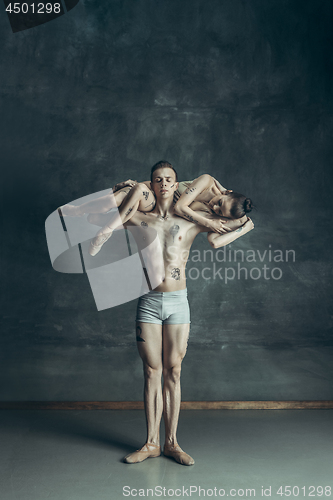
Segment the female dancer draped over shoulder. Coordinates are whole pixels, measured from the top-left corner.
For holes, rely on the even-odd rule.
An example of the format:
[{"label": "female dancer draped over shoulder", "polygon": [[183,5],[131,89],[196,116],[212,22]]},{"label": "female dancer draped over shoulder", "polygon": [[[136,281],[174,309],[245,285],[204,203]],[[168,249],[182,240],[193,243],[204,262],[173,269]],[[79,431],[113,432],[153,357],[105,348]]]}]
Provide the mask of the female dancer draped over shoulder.
[{"label": "female dancer draped over shoulder", "polygon": [[[201,202],[207,209],[224,218],[246,222],[246,213],[249,213],[253,207],[252,200],[241,194],[226,189],[214,178],[208,174],[205,174],[192,181],[180,183],[178,190],[180,194],[175,206],[175,212],[180,216],[206,227],[211,227],[208,223],[208,219],[195,213],[191,204],[194,202]],[[216,228],[215,232],[220,232]]]},{"label": "female dancer draped over shoulder", "polygon": [[[96,199],[77,206],[67,204],[59,208],[60,213],[64,216],[70,216],[75,217],[89,214],[87,218],[88,222],[101,226],[102,228],[91,243],[89,253],[93,256],[99,252],[105,242],[111,237],[113,230],[128,221],[138,210],[142,212],[150,212],[155,206],[156,201],[155,196],[150,188],[150,181],[140,182],[130,180],[116,184],[108,194]],[[118,207],[117,213],[108,213],[112,209]]]},{"label": "female dancer draped over shoulder", "polygon": [[[235,230],[246,223],[247,219],[245,214],[251,211],[252,207],[251,200],[242,195],[226,189],[215,179],[208,174],[204,174],[193,181],[180,182],[175,195],[175,210],[177,214],[193,222],[209,228],[213,232],[221,234]],[[79,206],[65,205],[60,208],[62,215],[67,216],[81,216],[88,213],[88,221],[93,224],[103,226],[98,232],[95,238],[91,243],[89,253],[93,256],[99,252],[103,245],[111,236],[115,228],[128,221],[137,211],[148,212],[154,209],[156,203],[154,194],[150,187],[150,180],[139,183],[129,180],[116,185],[110,193],[93,201],[87,202]],[[157,168],[166,167],[173,169],[172,165],[165,161],[160,161],[151,168],[151,177]],[[220,220],[213,220],[198,214],[198,210],[206,212],[210,214],[214,213],[220,216]],[[110,217],[109,210],[119,206],[116,216]],[[165,179],[168,185],[173,188],[174,179],[172,177]]]}]

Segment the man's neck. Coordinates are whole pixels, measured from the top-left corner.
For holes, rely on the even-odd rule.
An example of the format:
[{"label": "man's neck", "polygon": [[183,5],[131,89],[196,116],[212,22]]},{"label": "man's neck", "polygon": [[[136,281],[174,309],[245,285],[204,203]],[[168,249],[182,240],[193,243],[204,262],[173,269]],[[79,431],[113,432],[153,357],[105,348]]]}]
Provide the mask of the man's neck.
[{"label": "man's neck", "polygon": [[171,215],[174,215],[174,207],[173,198],[166,199],[158,200],[157,201],[154,209],[152,212],[164,218]]}]

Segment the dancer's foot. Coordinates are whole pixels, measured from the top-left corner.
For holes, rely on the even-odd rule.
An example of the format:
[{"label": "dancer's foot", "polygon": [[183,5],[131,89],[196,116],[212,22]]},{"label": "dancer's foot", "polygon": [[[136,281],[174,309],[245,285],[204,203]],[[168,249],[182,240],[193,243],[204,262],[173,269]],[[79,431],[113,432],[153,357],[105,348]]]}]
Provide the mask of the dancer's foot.
[{"label": "dancer's foot", "polygon": [[177,444],[173,446],[167,445],[165,445],[163,451],[164,455],[170,457],[174,458],[174,460],[183,465],[188,465],[186,466],[192,465],[195,463],[194,459],[182,450],[178,444]]},{"label": "dancer's foot", "polygon": [[62,206],[61,205],[60,209],[63,216],[67,216],[76,217],[82,216],[82,214],[79,206],[69,205],[71,204],[67,204]]},{"label": "dancer's foot", "polygon": [[89,255],[93,256],[97,255],[106,241],[110,238],[113,232],[110,228],[108,233],[103,234],[99,235],[91,242],[89,250]]},{"label": "dancer's foot", "polygon": [[148,458],[152,458],[160,456],[161,452],[161,450],[160,445],[156,445],[151,443],[146,443],[141,449],[134,452],[128,455],[124,458],[124,462],[130,464],[138,463],[143,461],[147,459]]}]

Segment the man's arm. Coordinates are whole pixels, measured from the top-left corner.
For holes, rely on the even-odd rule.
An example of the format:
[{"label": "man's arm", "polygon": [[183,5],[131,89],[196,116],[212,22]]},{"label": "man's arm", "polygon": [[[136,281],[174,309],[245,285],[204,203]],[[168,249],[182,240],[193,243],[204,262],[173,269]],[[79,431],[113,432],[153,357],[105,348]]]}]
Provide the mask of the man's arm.
[{"label": "man's arm", "polygon": [[247,218],[247,222],[243,225],[230,233],[220,235],[214,232],[209,232],[207,236],[209,242],[212,247],[216,249],[229,244],[250,231],[254,228],[254,224],[250,218]]}]

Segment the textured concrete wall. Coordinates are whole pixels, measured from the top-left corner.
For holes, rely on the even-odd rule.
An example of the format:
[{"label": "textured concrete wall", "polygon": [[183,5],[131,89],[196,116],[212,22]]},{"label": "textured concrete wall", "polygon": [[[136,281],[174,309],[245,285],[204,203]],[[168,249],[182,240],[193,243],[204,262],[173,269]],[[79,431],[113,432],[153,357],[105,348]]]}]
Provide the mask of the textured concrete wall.
[{"label": "textured concrete wall", "polygon": [[[84,1],[64,16],[33,29],[13,34],[7,18],[1,17],[1,204],[2,307],[1,349],[1,400],[140,400],[142,392],[141,362],[136,351],[134,329],[135,301],[97,313],[86,275],[57,274],[50,265],[44,231],[44,221],[57,206],[129,178],[147,180],[150,166],[162,158],[174,163],[181,179],[191,179],[208,171],[225,185],[252,198],[258,209],[252,214],[256,229],[230,246],[231,250],[255,251],[255,261],[218,262],[216,251],[203,262],[190,261],[187,268],[208,269],[205,276],[212,276],[214,269],[242,266],[248,268],[278,267],[282,273],[281,279],[260,277],[235,279],[188,279],[188,285],[192,314],[191,337],[183,371],[183,399],[332,399],[332,207],[332,5],[330,1],[232,0],[128,0]],[[192,247],[201,252],[209,247],[204,236],[199,236]],[[281,250],[282,262],[269,262],[269,250]],[[296,258],[286,262],[286,250],[294,249]]]}]

